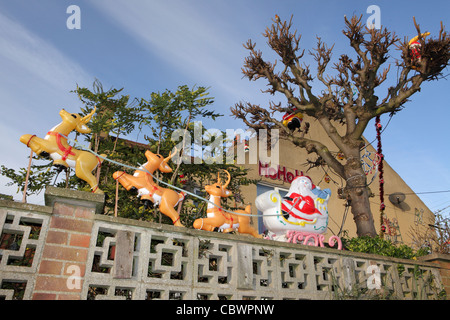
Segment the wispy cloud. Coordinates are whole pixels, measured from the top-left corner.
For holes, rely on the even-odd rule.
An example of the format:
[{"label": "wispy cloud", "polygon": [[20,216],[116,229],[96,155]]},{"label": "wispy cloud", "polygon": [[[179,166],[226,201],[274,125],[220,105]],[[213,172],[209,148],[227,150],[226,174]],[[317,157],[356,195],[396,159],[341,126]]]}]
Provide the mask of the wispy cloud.
[{"label": "wispy cloud", "polygon": [[18,23],[5,16],[0,14],[0,56],[7,61],[27,72],[31,76],[39,79],[55,89],[64,90],[67,83],[73,82],[74,77],[80,79],[86,78],[87,74],[77,64],[67,58],[57,49],[52,45],[37,36],[26,29]]},{"label": "wispy cloud", "polygon": [[0,93],[4,104],[4,109],[13,111],[22,110],[28,110],[33,114],[43,111],[44,104],[72,102],[69,91],[74,89],[76,83],[82,83],[88,81],[92,82],[93,78],[75,62],[68,58],[54,46],[23,26],[19,23],[0,13],[0,68],[5,75],[0,80]]},{"label": "wispy cloud", "polygon": [[[69,92],[75,88],[76,83],[85,84],[91,83],[94,78],[80,66],[66,56],[52,44],[32,32],[16,21],[0,13],[0,69],[2,73],[0,80],[0,96],[2,115],[0,119],[0,135],[4,138],[0,140],[0,149],[2,153],[0,163],[15,169],[27,166],[27,158],[30,152],[19,140],[20,135],[27,133],[41,135],[60,121],[58,113],[60,108],[76,108],[80,105],[75,95]],[[8,188],[4,186],[8,180],[0,176],[0,193],[15,194],[16,188]]]},{"label": "wispy cloud", "polygon": [[[241,68],[245,51],[241,45],[247,38],[244,33],[236,28],[236,13],[234,9],[234,15],[226,13],[231,8],[223,7],[218,3],[201,2],[209,7],[207,11],[197,2],[175,1],[116,1],[113,6],[109,1],[102,0],[94,2],[99,10],[107,15],[115,21],[146,50],[157,56],[181,74],[188,74],[193,79],[200,79],[222,92],[231,96],[238,97],[244,91],[240,82],[242,77]],[[216,10],[211,10],[211,6],[217,6]]]}]

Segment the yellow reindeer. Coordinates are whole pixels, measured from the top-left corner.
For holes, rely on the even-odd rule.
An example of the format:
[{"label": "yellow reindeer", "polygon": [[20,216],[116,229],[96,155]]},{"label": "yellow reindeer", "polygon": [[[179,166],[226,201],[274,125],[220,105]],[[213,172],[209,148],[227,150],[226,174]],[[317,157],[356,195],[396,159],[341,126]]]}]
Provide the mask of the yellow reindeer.
[{"label": "yellow reindeer", "polygon": [[[44,139],[40,138],[35,135],[27,134],[21,136],[20,141],[29,147],[38,155],[51,157],[53,160],[53,165],[75,168],[75,173],[77,177],[87,182],[90,186],[93,192],[103,194],[103,191],[99,189],[96,177],[91,172],[104,160],[89,152],[76,149],[69,145],[66,137],[74,130],[80,133],[90,133],[91,129],[86,125],[91,119],[97,109],[95,107],[92,112],[83,117],[80,114],[70,113],[63,109],[59,113],[62,119],[61,123],[50,129]],[[107,156],[102,154],[102,157]]]}]

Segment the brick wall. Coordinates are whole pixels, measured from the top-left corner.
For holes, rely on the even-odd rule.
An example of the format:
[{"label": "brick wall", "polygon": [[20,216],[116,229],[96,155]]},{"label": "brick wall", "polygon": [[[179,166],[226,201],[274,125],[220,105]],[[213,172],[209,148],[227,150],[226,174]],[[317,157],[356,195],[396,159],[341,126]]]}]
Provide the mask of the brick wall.
[{"label": "brick wall", "polygon": [[450,295],[450,255],[446,254],[447,255],[436,253],[432,254],[424,257],[423,256],[421,260],[428,262],[431,262],[438,265],[442,281],[442,283],[448,295]]},{"label": "brick wall", "polygon": [[[97,209],[92,204],[81,200],[77,202],[78,196],[85,196],[86,193],[80,194],[76,193],[65,194],[63,189],[55,189],[46,190],[46,202],[53,203],[53,210],[47,235],[35,283],[32,299],[37,300],[79,300],[84,278],[94,218]],[[100,197],[97,202],[102,202],[104,198]]]},{"label": "brick wall", "polygon": [[80,294],[82,286],[82,280],[76,277],[84,277],[91,234],[93,224],[94,208],[77,207],[73,205],[56,202],[54,208],[44,248],[41,262],[39,267],[34,290],[33,299],[48,299],[52,300],[71,299],[80,299]]}]

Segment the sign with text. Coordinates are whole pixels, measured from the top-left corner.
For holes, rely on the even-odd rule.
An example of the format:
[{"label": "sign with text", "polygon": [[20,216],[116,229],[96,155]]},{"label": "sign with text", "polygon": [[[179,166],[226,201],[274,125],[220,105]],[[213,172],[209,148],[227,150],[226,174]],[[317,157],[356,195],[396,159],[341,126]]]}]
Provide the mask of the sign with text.
[{"label": "sign with text", "polygon": [[263,177],[269,178],[273,180],[280,180],[291,184],[295,177],[302,175],[304,173],[301,171],[295,170],[295,172],[288,171],[286,167],[278,165],[277,164],[276,168],[273,166],[269,166],[269,164],[263,163],[259,160],[259,169],[258,171],[260,176],[265,176]]}]

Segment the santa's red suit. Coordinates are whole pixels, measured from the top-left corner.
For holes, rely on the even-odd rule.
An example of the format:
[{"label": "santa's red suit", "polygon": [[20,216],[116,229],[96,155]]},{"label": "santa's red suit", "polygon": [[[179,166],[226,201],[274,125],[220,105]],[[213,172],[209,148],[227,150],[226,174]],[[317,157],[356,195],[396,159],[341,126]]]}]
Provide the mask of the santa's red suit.
[{"label": "santa's red suit", "polygon": [[305,219],[297,214],[301,213],[311,215],[316,213],[321,214],[315,206],[313,198],[309,196],[304,196],[293,192],[290,196],[284,198],[282,202],[282,211],[289,214],[291,216],[298,219]]}]

